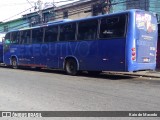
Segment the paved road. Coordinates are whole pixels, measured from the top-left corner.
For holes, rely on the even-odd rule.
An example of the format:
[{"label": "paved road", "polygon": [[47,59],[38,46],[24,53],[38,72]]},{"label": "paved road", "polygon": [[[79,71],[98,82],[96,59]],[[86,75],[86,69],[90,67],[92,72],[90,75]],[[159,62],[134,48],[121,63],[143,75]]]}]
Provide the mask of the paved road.
[{"label": "paved road", "polygon": [[79,76],[71,76],[65,75],[65,73],[61,71],[57,71],[45,70],[41,71],[12,69],[10,68],[0,68],[0,110],[27,111],[73,111],[126,111],[151,111],[160,110],[160,80],[140,77],[119,76],[107,75],[102,75],[94,77],[83,74]]}]

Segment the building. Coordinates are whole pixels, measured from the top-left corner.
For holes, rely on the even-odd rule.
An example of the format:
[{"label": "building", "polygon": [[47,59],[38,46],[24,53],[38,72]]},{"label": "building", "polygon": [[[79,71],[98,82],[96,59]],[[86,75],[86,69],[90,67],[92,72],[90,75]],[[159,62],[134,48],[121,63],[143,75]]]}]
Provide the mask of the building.
[{"label": "building", "polygon": [[14,30],[23,28],[28,26],[28,22],[24,21],[24,19],[22,18],[17,18],[19,19],[15,19],[7,22],[1,22],[0,25],[0,34],[3,34],[11,30]]},{"label": "building", "polygon": [[[111,0],[112,6],[112,12],[122,11],[130,9],[140,9],[153,12],[157,14],[158,16],[158,18],[160,18],[160,6],[159,8],[160,4],[160,0]],[[159,20],[160,20],[160,19],[157,19]]]},{"label": "building", "polygon": [[160,0],[82,0],[75,2],[57,7],[53,6],[46,9],[23,15],[22,18],[17,19],[6,22],[1,22],[0,25],[0,33],[6,32],[15,29],[19,29],[21,28],[35,26],[43,24],[51,21],[55,21],[63,19],[78,19],[88,17],[95,15],[112,13],[126,10],[131,9],[141,9],[157,13],[160,17]]},{"label": "building", "polygon": [[92,8],[93,4],[96,4],[98,0],[83,0],[79,1],[68,4],[58,7],[52,7],[45,9],[41,11],[40,12],[42,13],[36,12],[32,13],[24,15],[23,14],[23,19],[28,22],[30,26],[35,26],[40,24],[49,22],[50,21],[55,21],[63,19],[76,19],[83,18],[87,17],[92,16]]}]

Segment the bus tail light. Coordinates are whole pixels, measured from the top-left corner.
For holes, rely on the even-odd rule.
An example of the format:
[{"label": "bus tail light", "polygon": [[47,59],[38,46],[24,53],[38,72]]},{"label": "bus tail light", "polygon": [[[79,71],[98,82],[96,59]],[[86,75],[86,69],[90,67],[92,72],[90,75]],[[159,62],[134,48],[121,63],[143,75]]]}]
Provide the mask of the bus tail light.
[{"label": "bus tail light", "polygon": [[132,48],[131,51],[132,49],[132,60],[135,61],[136,61],[136,48]]}]

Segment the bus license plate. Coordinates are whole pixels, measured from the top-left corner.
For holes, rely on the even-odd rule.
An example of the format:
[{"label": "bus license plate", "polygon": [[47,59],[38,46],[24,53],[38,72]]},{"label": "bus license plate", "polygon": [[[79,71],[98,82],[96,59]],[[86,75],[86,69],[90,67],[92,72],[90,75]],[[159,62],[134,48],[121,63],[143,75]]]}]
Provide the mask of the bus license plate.
[{"label": "bus license plate", "polygon": [[150,59],[148,58],[143,58],[143,62],[150,62]]}]

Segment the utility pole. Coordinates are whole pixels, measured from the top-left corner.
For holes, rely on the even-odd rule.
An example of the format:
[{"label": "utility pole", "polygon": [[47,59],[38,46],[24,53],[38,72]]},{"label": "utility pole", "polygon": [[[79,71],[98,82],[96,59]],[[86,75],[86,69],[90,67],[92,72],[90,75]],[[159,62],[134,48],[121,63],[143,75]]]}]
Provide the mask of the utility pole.
[{"label": "utility pole", "polygon": [[55,1],[53,0],[52,7],[52,18],[50,19],[54,20],[55,18],[55,10],[56,4],[55,6]]},{"label": "utility pole", "polygon": [[37,3],[38,15],[39,13],[40,19],[40,24],[43,24],[43,17],[42,8],[42,4],[43,4],[41,0],[38,0]]}]

